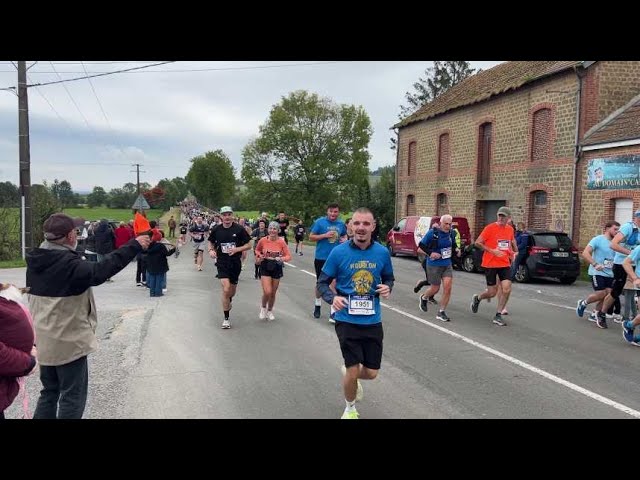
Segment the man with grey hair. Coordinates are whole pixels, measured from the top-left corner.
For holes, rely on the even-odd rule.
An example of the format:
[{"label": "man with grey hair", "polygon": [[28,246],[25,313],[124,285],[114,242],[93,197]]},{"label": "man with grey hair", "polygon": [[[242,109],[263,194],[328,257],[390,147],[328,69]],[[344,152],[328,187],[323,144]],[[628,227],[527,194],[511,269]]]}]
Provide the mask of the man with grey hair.
[{"label": "man with grey hair", "polygon": [[452,258],[453,254],[460,256],[460,250],[457,246],[455,232],[452,228],[452,215],[443,215],[440,219],[439,227],[435,227],[429,230],[421,240],[419,247],[426,255],[426,267],[428,279],[431,286],[419,299],[419,309],[427,313],[429,298],[434,296],[440,290],[440,285],[444,284],[444,290],[440,303],[440,307],[436,318],[444,322],[451,321],[445,311],[450,299],[453,273],[452,264]]},{"label": "man with grey hair", "polygon": [[97,262],[88,262],[76,251],[77,241],[76,228],[83,224],[84,220],[59,213],[50,216],[43,225],[45,240],[40,246],[27,253],[26,283],[29,288],[29,305],[35,325],[42,388],[33,418],[81,418],[86,404],[88,385],[88,373],[87,356],[98,348],[95,333],[97,323],[96,306],[91,287],[99,285],[123,269],[144,249],[148,248],[150,241],[149,235],[141,235],[103,257]]}]

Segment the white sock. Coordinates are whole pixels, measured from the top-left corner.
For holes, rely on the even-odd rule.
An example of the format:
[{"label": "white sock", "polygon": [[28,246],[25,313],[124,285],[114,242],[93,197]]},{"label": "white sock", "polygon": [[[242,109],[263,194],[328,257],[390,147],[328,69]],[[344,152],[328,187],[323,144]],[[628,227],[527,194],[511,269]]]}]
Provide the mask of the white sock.
[{"label": "white sock", "polygon": [[330,312],[332,316],[336,311],[337,311],[331,304],[330,308]]},{"label": "white sock", "polygon": [[347,412],[355,410],[355,399],[353,402],[349,402],[349,401],[345,399],[346,406],[345,411],[347,411]]},{"label": "white sock", "polygon": [[315,301],[315,306],[321,306],[322,302],[321,304],[321,300],[320,298],[316,298]]}]

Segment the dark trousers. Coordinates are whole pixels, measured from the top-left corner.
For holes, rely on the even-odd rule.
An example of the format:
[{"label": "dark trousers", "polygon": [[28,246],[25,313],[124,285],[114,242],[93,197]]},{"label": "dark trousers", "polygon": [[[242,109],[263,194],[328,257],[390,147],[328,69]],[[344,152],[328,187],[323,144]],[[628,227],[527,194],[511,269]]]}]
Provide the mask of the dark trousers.
[{"label": "dark trousers", "polygon": [[146,270],[145,259],[142,254],[138,254],[136,258],[137,260],[136,279],[136,283],[146,282]]},{"label": "dark trousers", "polygon": [[170,227],[169,230],[169,236],[171,237],[175,237],[175,227]]},{"label": "dark trousers", "polygon": [[88,387],[88,370],[87,355],[70,363],[59,366],[40,366],[40,379],[43,386],[33,417],[35,419],[81,419],[86,403]]},{"label": "dark trousers", "polygon": [[147,272],[147,285],[150,291],[150,296],[154,297],[163,295],[162,290],[163,286],[164,274],[162,273],[158,274],[154,274]]}]

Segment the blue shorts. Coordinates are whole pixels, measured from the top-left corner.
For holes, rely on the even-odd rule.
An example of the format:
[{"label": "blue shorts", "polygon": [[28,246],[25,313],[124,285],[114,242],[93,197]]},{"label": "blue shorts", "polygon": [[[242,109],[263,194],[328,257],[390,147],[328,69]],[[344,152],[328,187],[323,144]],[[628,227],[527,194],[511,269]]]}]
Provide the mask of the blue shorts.
[{"label": "blue shorts", "polygon": [[609,288],[609,289],[613,287],[614,277],[608,277],[600,275],[591,275],[592,282],[592,286],[595,291],[601,291]]}]

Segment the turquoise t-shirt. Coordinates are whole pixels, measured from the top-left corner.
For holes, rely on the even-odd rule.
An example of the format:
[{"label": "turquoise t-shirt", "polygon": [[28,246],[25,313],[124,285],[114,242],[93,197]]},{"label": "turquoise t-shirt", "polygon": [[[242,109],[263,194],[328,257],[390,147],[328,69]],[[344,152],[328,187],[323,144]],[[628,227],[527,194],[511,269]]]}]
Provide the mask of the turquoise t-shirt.
[{"label": "turquoise t-shirt", "polygon": [[[635,246],[640,244],[640,229],[632,222],[625,223],[618,232],[624,234],[624,239],[619,245],[630,250],[633,250]],[[615,264],[621,265],[624,259],[628,256],[618,252],[615,252],[614,263]]]},{"label": "turquoise t-shirt", "polygon": [[591,275],[596,275],[608,277],[613,277],[613,273],[612,268],[613,264],[614,252],[611,248],[609,239],[604,235],[599,235],[594,238],[587,244],[593,248],[592,256],[595,261],[605,267],[602,271],[596,270],[593,265],[589,265],[588,274]]},{"label": "turquoise t-shirt", "polygon": [[337,231],[337,235],[331,238],[327,238],[320,240],[316,243],[315,258],[319,260],[326,260],[333,249],[340,244],[340,237],[346,235],[347,231],[345,223],[340,220],[337,220],[332,222],[327,219],[327,217],[321,217],[316,220],[311,228],[310,233],[315,234],[324,234],[331,230]]},{"label": "turquoise t-shirt", "polygon": [[635,262],[635,270],[636,276],[640,276],[640,262],[637,260],[640,260],[640,246],[636,246],[629,255],[629,257],[634,264]]},{"label": "turquoise t-shirt", "polygon": [[350,241],[342,244],[333,249],[323,267],[322,272],[332,278],[336,278],[336,290],[339,295],[344,295],[349,302],[348,306],[335,313],[334,318],[337,321],[366,325],[381,323],[380,298],[375,293],[378,284],[382,283],[383,279],[393,280],[393,268],[389,252],[385,247],[374,241],[368,249],[363,250],[353,245]]}]

